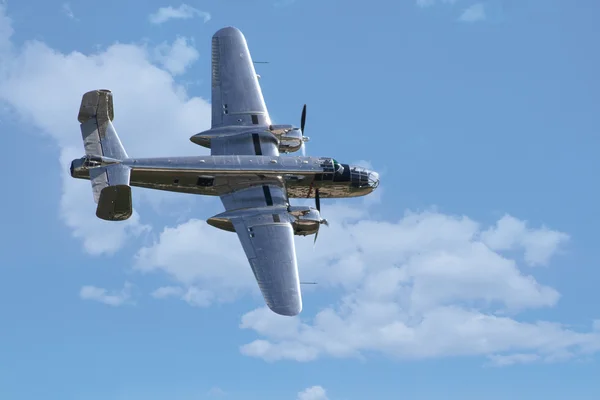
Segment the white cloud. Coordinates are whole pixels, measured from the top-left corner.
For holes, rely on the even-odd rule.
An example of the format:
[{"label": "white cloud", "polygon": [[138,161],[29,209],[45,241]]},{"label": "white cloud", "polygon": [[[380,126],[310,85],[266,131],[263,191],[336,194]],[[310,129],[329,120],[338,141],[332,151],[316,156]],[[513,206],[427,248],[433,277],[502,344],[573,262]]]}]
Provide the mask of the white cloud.
[{"label": "white cloud", "polygon": [[493,355],[489,356],[490,361],[493,366],[509,366],[515,364],[523,364],[532,363],[540,360],[541,356],[534,354],[516,353],[518,354],[513,354],[504,356],[500,355]]},{"label": "white cloud", "polygon": [[[313,250],[311,238],[295,238],[302,281],[319,281],[319,288],[342,286],[347,292],[339,304],[321,310],[310,324],[299,318],[280,317],[263,307],[248,313],[242,319],[241,327],[254,330],[264,337],[242,347],[242,353],[270,360],[289,359],[308,361],[324,356],[355,357],[372,350],[405,358],[421,358],[454,355],[489,355],[497,365],[506,365],[510,362],[526,362],[529,358],[516,356],[527,350],[545,362],[554,359],[562,353],[577,354],[595,349],[600,341],[600,334],[592,333],[581,334],[549,322],[521,322],[503,314],[514,315],[524,309],[555,306],[560,296],[558,292],[522,272],[515,261],[499,253],[498,248],[523,252],[525,260],[547,263],[568,236],[546,228],[527,228],[526,223],[510,216],[504,216],[492,227],[487,228],[466,217],[454,217],[435,212],[407,213],[398,223],[368,220],[368,210],[333,203],[324,212],[332,224],[321,232],[319,242]],[[248,293],[257,293],[256,284],[235,234],[215,230],[203,221],[192,220],[175,227],[165,229],[153,245],[139,251],[135,268],[144,271],[162,270],[184,285],[202,288],[201,304],[205,305],[212,301],[226,301]],[[185,300],[183,288],[173,292]]]},{"label": "white cloud", "polygon": [[371,162],[366,160],[359,160],[354,162],[351,164],[357,166],[362,167],[371,170],[375,169],[374,168]]},{"label": "white cloud", "polygon": [[[201,98],[188,96],[184,87],[175,83],[171,73],[154,64],[156,53],[144,46],[129,44],[115,44],[92,55],[78,52],[62,53],[39,41],[28,41],[20,48],[13,48],[10,38],[13,32],[10,19],[5,15],[3,5],[0,12],[0,101],[7,105],[28,125],[43,135],[51,136],[60,147],[60,161],[63,185],[61,204],[61,215],[64,221],[83,242],[85,250],[92,254],[113,253],[126,243],[125,238],[147,232],[151,228],[143,223],[136,212],[130,220],[120,223],[102,221],[95,217],[95,207],[89,182],[72,179],[67,171],[71,160],[83,155],[83,146],[76,118],[82,94],[92,89],[107,88],[113,91],[115,106],[115,126],[130,156],[186,155],[206,154],[206,150],[189,142],[190,136],[210,127],[210,104]],[[169,68],[176,72],[191,62],[193,51],[187,49],[185,39],[178,39],[170,46],[176,50],[168,50],[165,44],[160,45],[163,54],[174,55],[177,62],[171,61]],[[134,192],[134,205],[148,193],[140,189]],[[60,102],[53,97],[59,94]],[[153,198],[161,194],[153,192]]]},{"label": "white cloud", "polygon": [[181,296],[183,293],[183,289],[180,287],[168,286],[164,286],[166,287],[161,287],[157,289],[151,293],[151,296],[157,299],[165,299],[165,298]]},{"label": "white cloud", "polygon": [[211,305],[213,300],[214,293],[212,291],[196,288],[198,287],[190,287],[183,296],[183,300],[192,306],[199,307],[207,307]]},{"label": "white cloud", "polygon": [[[533,278],[521,274],[514,261],[504,258],[478,239],[481,233],[478,224],[467,218],[455,218],[437,213],[408,214],[399,223],[379,222],[366,220],[365,210],[338,205],[332,205],[324,211],[332,222],[331,226],[322,230],[318,245],[313,249],[311,238],[296,238],[303,280],[318,281],[323,287],[340,285],[353,289],[361,282],[366,285],[380,286],[379,280],[385,283],[407,279],[415,284],[411,294],[411,303],[415,308],[426,309],[431,303],[484,300],[490,303],[501,302],[508,308],[513,309],[554,305],[559,296],[555,290],[538,284]],[[222,297],[225,293],[244,292],[256,286],[236,234],[220,231],[199,220],[191,220],[174,227],[166,227],[153,245],[141,249],[136,258],[135,268],[142,271],[162,270],[186,286],[201,283],[202,287],[217,288]],[[377,267],[376,265],[403,265],[402,273]],[[555,252],[555,248],[547,248],[549,256]],[[531,230],[529,234],[538,235],[538,230]],[[471,288],[467,293],[461,290],[466,286]],[[546,230],[550,236],[558,233]],[[555,246],[561,245],[561,241],[554,241]],[[432,294],[429,286],[436,286]]]},{"label": "white cloud", "polygon": [[73,236],[81,240],[85,251],[92,255],[113,254],[125,243],[128,237],[134,237],[151,230],[150,226],[141,223],[139,214],[135,212],[129,220],[112,223],[101,220],[96,217],[96,205],[93,200],[90,181],[76,181],[65,171],[68,164],[75,158],[81,157],[81,152],[72,147],[64,147],[60,155],[60,163],[63,167],[62,175],[63,189],[60,204],[60,209],[63,220],[68,227],[72,229]]},{"label": "white cloud", "polygon": [[[482,242],[482,232],[493,232],[464,217],[454,217],[432,212],[408,214],[397,223],[362,220],[352,221],[332,217],[332,228],[321,233],[323,242],[313,253],[299,244],[298,255],[302,258],[301,275],[303,280],[315,280],[323,287],[340,284],[348,290],[339,303],[322,309],[313,319],[281,317],[262,307],[244,315],[240,327],[255,330],[262,338],[241,347],[242,353],[272,361],[283,359],[310,361],[323,356],[344,357],[358,357],[367,352],[378,352],[407,359],[465,355],[483,355],[492,357],[497,365],[533,360],[554,361],[595,351],[600,347],[600,332],[578,333],[559,324],[543,321],[531,322],[514,319],[520,310],[554,306],[559,298],[559,293],[522,272],[515,261],[500,254]],[[530,235],[556,235],[560,233],[543,228],[527,230]],[[551,241],[555,247],[545,247],[549,258],[563,241]],[[523,231],[517,230],[512,233],[522,239]],[[522,246],[521,251],[528,252],[528,246]],[[518,354],[533,354],[526,357]]]},{"label": "white cloud", "polygon": [[72,19],[76,19],[74,14],[69,3],[63,3],[61,7],[61,8],[63,12],[68,18]]},{"label": "white cloud", "polygon": [[[412,313],[410,309],[405,310],[397,303],[363,299],[349,294],[338,308],[328,308],[318,313],[312,323],[304,323],[295,318],[283,320],[269,313],[267,309],[258,309],[244,316],[242,327],[254,329],[269,340],[257,340],[242,347],[242,353],[270,361],[289,359],[300,361],[311,361],[325,355],[335,357],[358,357],[367,352],[377,352],[403,359],[416,359],[452,356],[465,356],[486,355],[497,359],[503,357],[504,364],[530,360],[516,355],[524,351],[530,351],[543,361],[555,361],[557,356],[563,359],[597,351],[600,347],[600,336],[597,332],[580,333],[567,329],[561,325],[547,322],[525,323],[509,318],[453,306],[441,306],[423,313]],[[271,332],[274,326],[281,328],[285,334]]]},{"label": "white cloud", "polygon": [[190,305],[196,307],[207,307],[211,305],[214,299],[215,295],[212,291],[201,289],[192,285],[186,289],[181,287],[169,286],[161,287],[151,293],[152,297],[159,299],[164,299],[172,297],[178,298],[186,302]]},{"label": "white cloud", "polygon": [[539,265],[547,265],[550,259],[558,248],[560,244],[568,240],[569,236],[563,233],[550,230],[544,227],[540,229],[535,230],[527,228],[527,221],[521,221],[513,217],[506,215],[498,221],[496,226],[482,233],[482,241],[491,248],[498,251],[509,250],[513,250],[517,248],[522,248],[525,252],[524,256],[527,263],[532,266]]},{"label": "white cloud", "polygon": [[298,400],[329,400],[326,394],[326,390],[320,386],[312,386],[298,393]]},{"label": "white cloud", "polygon": [[85,300],[93,300],[112,306],[117,307],[129,302],[131,295],[131,283],[126,282],[122,290],[110,292],[106,289],[93,286],[83,286],[80,291],[80,297]]},{"label": "white cloud", "polygon": [[[459,21],[468,22],[472,22],[481,21],[486,19],[486,11],[485,7],[483,3],[477,3],[468,7],[463,11],[459,17]],[[436,0],[416,0],[417,5],[422,8],[427,8],[432,6],[436,4]],[[440,0],[440,3],[454,5],[458,0]]]},{"label": "white cloud", "polygon": [[481,21],[486,19],[485,6],[481,3],[477,3],[464,10],[459,19],[460,21],[469,22],[474,22]]},{"label": "white cloud", "polygon": [[232,300],[239,294],[258,290],[251,271],[236,234],[218,230],[210,226],[204,221],[192,219],[173,228],[166,227],[153,245],[140,249],[136,257],[134,268],[143,272],[147,272],[160,270],[165,272],[188,288],[186,293],[181,289],[175,294],[187,301],[198,305],[218,301],[224,302]]},{"label": "white cloud", "polygon": [[211,15],[207,12],[202,11],[195,8],[186,4],[183,4],[176,8],[171,6],[159,8],[155,13],[149,15],[149,19],[151,23],[156,24],[161,24],[168,21],[172,19],[188,19],[193,18],[197,16],[203,18],[205,23],[211,19]]},{"label": "white cloud", "polygon": [[188,67],[199,58],[199,52],[192,46],[188,45],[188,39],[179,36],[171,45],[165,42],[155,48],[155,57],[160,64],[173,75],[183,74]]}]

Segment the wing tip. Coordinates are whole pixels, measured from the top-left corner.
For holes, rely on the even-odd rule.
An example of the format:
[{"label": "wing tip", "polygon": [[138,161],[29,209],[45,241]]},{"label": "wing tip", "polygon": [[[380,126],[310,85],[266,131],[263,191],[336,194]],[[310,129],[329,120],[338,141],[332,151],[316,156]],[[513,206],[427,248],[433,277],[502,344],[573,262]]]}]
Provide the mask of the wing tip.
[{"label": "wing tip", "polygon": [[272,305],[268,305],[271,310],[275,313],[284,316],[289,316],[291,317],[296,316],[301,313],[303,307],[301,301],[293,304],[285,305],[280,305],[276,306]]},{"label": "wing tip", "polygon": [[242,32],[237,28],[232,26],[228,26],[218,30],[213,36],[214,37],[239,37],[244,38],[244,36]]}]

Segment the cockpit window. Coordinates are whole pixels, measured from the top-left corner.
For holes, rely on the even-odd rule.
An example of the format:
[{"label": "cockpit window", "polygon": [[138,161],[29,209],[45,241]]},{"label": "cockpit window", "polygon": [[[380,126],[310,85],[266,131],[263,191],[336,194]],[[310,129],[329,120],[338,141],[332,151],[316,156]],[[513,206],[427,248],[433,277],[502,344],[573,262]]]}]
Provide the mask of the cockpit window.
[{"label": "cockpit window", "polygon": [[341,174],[344,170],[344,168],[337,160],[333,159],[332,159],[333,161],[334,171]]}]

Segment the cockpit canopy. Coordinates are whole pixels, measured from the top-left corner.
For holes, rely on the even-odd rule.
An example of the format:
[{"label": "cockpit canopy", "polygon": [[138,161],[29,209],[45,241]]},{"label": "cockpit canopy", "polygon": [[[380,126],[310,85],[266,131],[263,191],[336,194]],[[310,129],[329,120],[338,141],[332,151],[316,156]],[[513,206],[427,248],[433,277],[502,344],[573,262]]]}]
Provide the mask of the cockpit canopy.
[{"label": "cockpit canopy", "polygon": [[341,174],[343,174],[344,170],[344,166],[336,160],[334,159],[332,159],[334,168],[334,172]]}]

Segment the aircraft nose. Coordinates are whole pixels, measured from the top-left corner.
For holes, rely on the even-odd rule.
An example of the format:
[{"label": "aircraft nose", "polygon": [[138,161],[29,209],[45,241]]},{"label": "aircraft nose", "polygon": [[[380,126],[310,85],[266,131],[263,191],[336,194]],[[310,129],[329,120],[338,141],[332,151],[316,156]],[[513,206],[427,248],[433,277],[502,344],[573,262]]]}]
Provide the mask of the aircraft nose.
[{"label": "aircraft nose", "polygon": [[379,180],[379,175],[377,172],[371,171],[368,174],[368,180],[369,186],[370,186],[374,189],[378,187],[380,179]]}]

